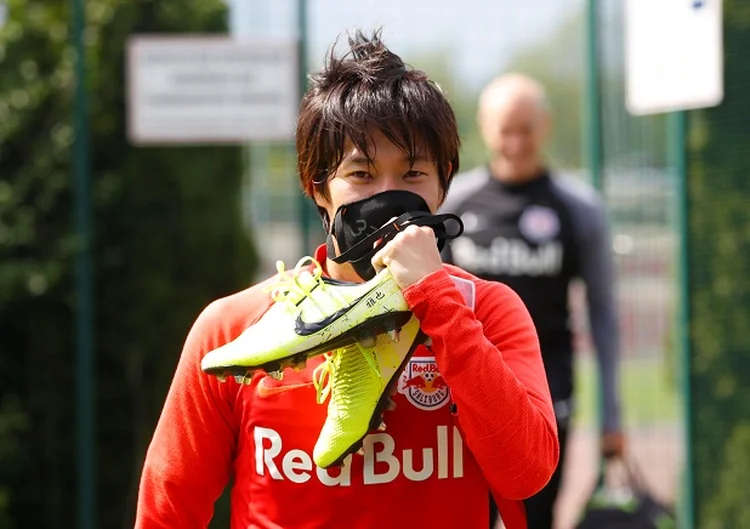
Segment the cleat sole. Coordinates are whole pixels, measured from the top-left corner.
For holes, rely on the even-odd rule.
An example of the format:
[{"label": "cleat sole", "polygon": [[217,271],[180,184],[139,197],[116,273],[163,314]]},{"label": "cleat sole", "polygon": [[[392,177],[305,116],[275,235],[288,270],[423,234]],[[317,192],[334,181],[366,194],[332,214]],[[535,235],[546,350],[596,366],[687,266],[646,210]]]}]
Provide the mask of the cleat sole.
[{"label": "cleat sole", "polygon": [[235,376],[240,375],[244,376],[250,372],[261,370],[272,376],[271,372],[281,372],[288,367],[294,368],[299,365],[306,365],[308,359],[318,355],[356,343],[363,336],[373,337],[378,335],[387,333],[389,328],[393,326],[397,328],[406,324],[413,315],[408,311],[395,311],[376,316],[350,329],[334,339],[313,347],[307,350],[290,355],[268,363],[256,366],[240,365],[231,365],[210,367],[203,371],[209,375],[226,376]]}]

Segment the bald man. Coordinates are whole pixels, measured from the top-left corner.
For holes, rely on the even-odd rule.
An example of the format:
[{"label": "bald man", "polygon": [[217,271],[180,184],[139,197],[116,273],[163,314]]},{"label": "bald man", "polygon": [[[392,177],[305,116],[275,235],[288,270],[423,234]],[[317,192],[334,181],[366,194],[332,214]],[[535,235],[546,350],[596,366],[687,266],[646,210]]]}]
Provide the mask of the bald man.
[{"label": "bald man", "polygon": [[[495,79],[480,93],[478,123],[490,157],[488,164],[456,177],[442,210],[460,215],[465,225],[464,235],[445,247],[443,258],[480,277],[505,283],[513,288],[525,302],[536,325],[557,420],[561,454],[557,471],[544,489],[525,502],[529,529],[552,529],[555,503],[561,483],[561,473],[573,404],[573,345],[569,309],[569,286],[574,279],[582,279],[586,286],[590,326],[604,388],[602,397],[604,415],[601,443],[603,457],[622,456],[623,444],[620,422],[617,376],[618,343],[612,255],[607,220],[602,204],[592,188],[579,181],[556,174],[547,166],[543,151],[551,130],[550,108],[545,89],[534,79],[518,74],[508,74]],[[508,416],[498,409],[498,421]]]}]

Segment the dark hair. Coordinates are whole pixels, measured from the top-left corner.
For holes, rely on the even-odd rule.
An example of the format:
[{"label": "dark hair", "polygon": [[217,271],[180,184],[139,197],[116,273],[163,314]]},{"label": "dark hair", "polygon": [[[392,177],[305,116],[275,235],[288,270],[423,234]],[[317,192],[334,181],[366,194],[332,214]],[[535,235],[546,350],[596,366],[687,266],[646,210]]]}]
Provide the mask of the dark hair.
[{"label": "dark hair", "polygon": [[423,72],[405,65],[401,58],[384,46],[378,29],[370,38],[358,31],[348,36],[349,52],[337,58],[333,45],[328,55],[324,69],[310,77],[310,86],[301,103],[296,132],[296,143],[299,177],[305,193],[311,197],[314,189],[326,196],[325,183],[342,161],[347,138],[369,158],[368,140],[374,126],[378,128],[387,138],[403,150],[412,161],[425,148],[436,164],[444,197],[459,166],[459,154],[460,142],[454,113],[441,88]]}]

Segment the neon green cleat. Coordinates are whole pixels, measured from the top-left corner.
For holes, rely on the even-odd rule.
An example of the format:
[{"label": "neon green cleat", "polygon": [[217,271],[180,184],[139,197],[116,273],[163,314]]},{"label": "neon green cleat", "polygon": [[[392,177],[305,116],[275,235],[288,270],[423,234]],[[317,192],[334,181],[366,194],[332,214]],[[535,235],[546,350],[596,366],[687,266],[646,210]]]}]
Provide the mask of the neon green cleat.
[{"label": "neon green cleat", "polygon": [[417,318],[413,316],[401,329],[377,336],[373,346],[367,347],[358,342],[327,354],[325,362],[316,368],[313,374],[313,381],[318,392],[318,402],[322,403],[330,396],[327,417],[313,451],[313,459],[316,465],[322,468],[328,468],[342,463],[345,457],[359,449],[365,436],[374,429],[384,429],[382,417],[391,401],[390,395],[399,375],[416,348],[426,337],[420,330]]},{"label": "neon green cleat", "polygon": [[301,259],[291,274],[284,272],[283,263],[277,263],[279,281],[270,286],[274,303],[258,322],[247,329],[235,340],[208,353],[201,362],[201,368],[206,373],[221,376],[245,376],[248,372],[260,369],[271,373],[280,371],[289,366],[296,367],[305,364],[309,357],[321,354],[394,329],[406,323],[411,318],[411,313],[400,289],[388,270],[384,269],[372,279],[364,283],[347,283],[323,277],[321,265],[311,257]]}]

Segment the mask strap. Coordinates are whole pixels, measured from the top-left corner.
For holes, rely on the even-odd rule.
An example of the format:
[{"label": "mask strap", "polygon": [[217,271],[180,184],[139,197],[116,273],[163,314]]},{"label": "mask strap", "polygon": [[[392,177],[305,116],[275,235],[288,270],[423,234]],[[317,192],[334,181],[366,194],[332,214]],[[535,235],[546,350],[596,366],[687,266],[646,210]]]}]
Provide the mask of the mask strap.
[{"label": "mask strap", "polygon": [[[357,263],[365,259],[370,259],[371,255],[396,236],[398,232],[403,231],[408,225],[429,226],[433,228],[438,242],[438,248],[441,252],[446,241],[459,237],[463,232],[464,227],[460,218],[453,214],[439,214],[435,215],[425,212],[414,211],[405,213],[378,229],[338,256],[333,258],[333,261],[340,264],[346,262]],[[454,221],[458,227],[454,234],[446,230],[446,221]]]}]

